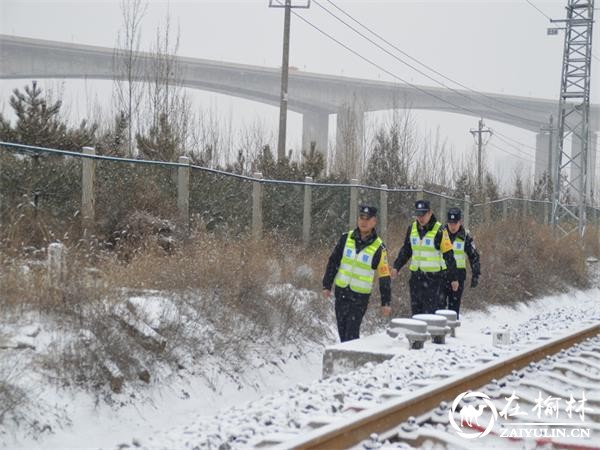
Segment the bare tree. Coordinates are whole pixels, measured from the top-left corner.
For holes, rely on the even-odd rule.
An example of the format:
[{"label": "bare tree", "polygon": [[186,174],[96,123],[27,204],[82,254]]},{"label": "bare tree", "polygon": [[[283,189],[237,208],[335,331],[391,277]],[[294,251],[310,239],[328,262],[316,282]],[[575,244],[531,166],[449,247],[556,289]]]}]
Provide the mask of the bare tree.
[{"label": "bare tree", "polygon": [[[244,124],[241,129],[238,135],[238,146],[244,161],[249,162],[254,161],[262,150],[267,146],[270,148],[274,148],[275,143],[274,134],[267,132],[264,122],[257,117],[250,125]],[[251,166],[248,165],[244,168],[243,173],[249,174],[253,170]]]},{"label": "bare tree", "polygon": [[364,151],[364,112],[366,108],[363,100],[354,95],[346,103],[342,105],[337,114],[337,131],[335,157],[335,165],[332,171],[341,175],[347,179],[356,178],[360,178],[366,161],[366,157]]},{"label": "bare tree", "polygon": [[386,184],[390,187],[402,187],[410,184],[411,168],[416,151],[417,153],[416,125],[410,109],[393,109],[389,119],[381,125],[373,138],[366,172],[367,177],[366,182],[370,184]]},{"label": "bare tree", "polygon": [[448,144],[446,138],[442,138],[439,127],[437,127],[434,134],[430,132],[427,137],[423,140],[421,146],[420,157],[415,166],[416,171],[414,176],[419,178],[418,184],[429,186],[436,186],[440,188],[449,188],[451,181],[451,175],[453,171],[454,158],[453,149]]},{"label": "bare tree", "polygon": [[177,61],[177,54],[179,46],[179,29],[174,33],[172,32],[170,14],[167,13],[163,29],[157,26],[155,42],[151,51],[153,56],[147,70],[148,78],[145,100],[144,117],[144,126],[136,136],[138,147],[141,143],[144,148],[139,150],[147,156],[157,157],[163,160],[175,160],[180,155],[187,153],[193,154],[192,149],[185,150],[195,142],[190,125],[193,119],[189,100],[181,83],[181,68]]},{"label": "bare tree", "polygon": [[143,0],[121,0],[120,4],[122,19],[122,30],[118,32],[113,61],[115,72],[114,88],[116,99],[116,107],[119,112],[123,112],[128,126],[127,148],[129,156],[134,156],[134,139],[135,129],[138,119],[137,115],[142,99],[142,84],[140,80],[143,75],[142,62],[139,55],[141,35],[141,23],[147,9],[147,3]]}]

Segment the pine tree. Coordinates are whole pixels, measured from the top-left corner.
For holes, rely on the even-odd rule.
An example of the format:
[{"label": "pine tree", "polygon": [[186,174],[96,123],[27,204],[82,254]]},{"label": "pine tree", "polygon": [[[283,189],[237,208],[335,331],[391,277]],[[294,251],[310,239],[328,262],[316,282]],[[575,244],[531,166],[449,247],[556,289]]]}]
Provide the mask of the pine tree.
[{"label": "pine tree", "polygon": [[499,190],[499,186],[497,180],[493,177],[494,176],[487,171],[485,175],[484,186],[484,196],[490,200],[496,200],[500,198]]},{"label": "pine tree", "polygon": [[179,146],[179,139],[177,135],[173,130],[166,115],[162,114],[159,119],[157,126],[151,127],[147,135],[136,134],[136,141],[139,154],[142,159],[146,159],[164,161],[176,161],[179,154],[178,150]]},{"label": "pine tree", "polygon": [[113,126],[103,133],[103,134],[99,139],[96,148],[97,154],[109,156],[123,157],[128,156],[128,132],[129,128],[126,111],[122,111],[118,114],[117,114],[114,120]]},{"label": "pine tree", "polygon": [[524,198],[523,180],[519,172],[518,171],[515,175],[515,187],[513,195],[516,198]]},{"label": "pine tree", "polygon": [[541,177],[535,182],[533,191],[532,198],[536,200],[548,200],[552,197],[553,191],[553,186],[551,178],[548,171],[544,171]]},{"label": "pine tree", "polygon": [[315,142],[311,142],[310,149],[308,152],[302,151],[303,159],[301,166],[301,171],[304,177],[309,176],[313,178],[313,180],[317,180],[322,172],[325,166],[325,160],[323,154],[317,151]]},{"label": "pine tree", "polygon": [[62,137],[66,135],[66,125],[57,119],[63,102],[59,100],[49,105],[46,100],[42,95],[42,89],[39,88],[36,81],[32,81],[31,86],[25,86],[24,93],[17,89],[15,89],[10,99],[10,104],[17,118],[14,130],[14,137],[15,142],[31,145],[50,147],[59,147]]},{"label": "pine tree", "polygon": [[455,181],[454,197],[462,199],[468,194],[473,201],[476,197],[477,187],[473,180],[465,170]]},{"label": "pine tree", "polygon": [[89,125],[84,119],[78,128],[69,129],[67,123],[62,121],[60,115],[62,100],[50,103],[42,96],[43,90],[38,86],[36,81],[32,81],[31,86],[25,86],[24,92],[15,89],[10,99],[10,104],[17,118],[14,128],[5,118],[0,116],[0,140],[30,145],[62,149],[62,150],[81,151],[82,146],[93,145],[95,140],[95,133],[97,128],[95,124]]},{"label": "pine tree", "polygon": [[399,187],[408,183],[408,172],[407,168],[403,166],[400,156],[401,153],[399,132],[397,126],[392,126],[389,132],[382,128],[378,131],[375,137],[375,144],[370,158],[368,162],[366,174],[366,180],[369,184],[374,185],[386,184],[389,187]]}]

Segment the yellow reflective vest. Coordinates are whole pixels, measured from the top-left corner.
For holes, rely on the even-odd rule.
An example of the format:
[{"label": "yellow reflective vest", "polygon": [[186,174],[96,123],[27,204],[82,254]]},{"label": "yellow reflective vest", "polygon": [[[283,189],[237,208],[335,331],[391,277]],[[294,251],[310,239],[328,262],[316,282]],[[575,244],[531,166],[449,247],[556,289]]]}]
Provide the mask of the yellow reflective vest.
[{"label": "yellow reflective vest", "polygon": [[372,267],[373,258],[376,252],[382,244],[382,240],[379,236],[373,242],[358,253],[356,251],[355,241],[352,236],[353,232],[352,229],[348,234],[339,268],[335,280],[335,285],[342,288],[349,286],[353,292],[364,294],[371,294],[375,271]]},{"label": "yellow reflective vest", "polygon": [[410,238],[412,253],[411,262],[409,267],[411,271],[436,272],[443,270],[443,257],[441,251],[435,248],[434,239],[442,223],[436,222],[432,229],[428,231],[422,239],[420,238],[417,227],[417,222],[415,221],[412,226]]},{"label": "yellow reflective vest", "polygon": [[[465,241],[461,238],[457,236],[453,243],[453,252],[456,263],[457,269],[466,269]],[[443,270],[447,268],[446,264],[442,257],[441,261]]]}]

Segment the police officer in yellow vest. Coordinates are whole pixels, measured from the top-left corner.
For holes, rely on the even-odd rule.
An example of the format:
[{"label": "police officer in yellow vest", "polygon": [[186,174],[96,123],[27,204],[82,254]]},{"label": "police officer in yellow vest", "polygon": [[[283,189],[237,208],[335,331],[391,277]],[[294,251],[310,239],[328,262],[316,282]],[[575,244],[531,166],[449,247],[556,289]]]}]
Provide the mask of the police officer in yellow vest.
[{"label": "police officer in yellow vest", "polygon": [[323,281],[323,295],[327,298],[331,297],[332,285],[335,281],[335,310],[338,329],[341,342],[347,341],[359,338],[360,325],[367,308],[370,295],[372,291],[375,275],[378,274],[383,316],[388,316],[391,312],[391,286],[390,273],[386,249],[381,238],[377,236],[375,228],[377,221],[377,209],[372,206],[364,205],[359,207],[359,212],[357,228],[342,235],[329,258]]},{"label": "police officer in yellow vest", "polygon": [[456,291],[459,285],[452,245],[447,232],[438,221],[431,210],[429,200],[418,200],[415,204],[415,215],[416,219],[408,228],[403,246],[393,264],[392,277],[396,276],[399,270],[410,260],[410,266],[411,276],[409,282],[411,301],[411,311],[413,315],[425,313],[433,314],[437,309],[445,309],[443,287],[446,279],[451,280],[451,288]]},{"label": "police officer in yellow vest", "polygon": [[471,280],[471,288],[475,288],[478,284],[478,280],[480,275],[480,258],[473,239],[469,233],[462,225],[461,210],[458,208],[449,208],[447,215],[447,224],[443,227],[448,230],[448,235],[453,244],[453,251],[456,262],[459,286],[458,290],[452,290],[449,282],[445,282],[445,301],[447,308],[456,311],[458,317],[463,292],[466,278],[466,257],[468,257],[471,268],[472,275]]}]

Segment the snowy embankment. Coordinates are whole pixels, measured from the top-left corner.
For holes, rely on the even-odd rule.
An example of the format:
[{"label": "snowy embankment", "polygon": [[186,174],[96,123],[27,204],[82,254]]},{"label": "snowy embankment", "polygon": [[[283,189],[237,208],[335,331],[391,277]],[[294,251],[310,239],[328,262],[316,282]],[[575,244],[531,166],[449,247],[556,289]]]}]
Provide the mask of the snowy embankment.
[{"label": "snowy embankment", "polygon": [[[600,289],[586,291],[544,298],[516,308],[491,307],[487,312],[466,313],[462,317],[463,326],[459,330],[463,343],[450,342],[446,346],[427,345],[424,350],[408,351],[402,355],[378,365],[367,364],[357,371],[323,380],[309,377],[310,368],[305,365],[306,381],[286,390],[277,392],[254,401],[228,409],[211,416],[199,417],[182,426],[165,431],[153,430],[144,435],[139,433],[130,443],[147,448],[175,449],[182,448],[245,448],[259,442],[271,434],[294,432],[304,427],[312,420],[332,421],[351,413],[353,409],[372,406],[388,399],[390,392],[409,392],[437,379],[471,368],[479,363],[497,358],[515,351],[530,342],[583,326],[582,321],[600,320]],[[491,346],[491,329],[509,329],[514,345],[509,348],[498,349]],[[269,383],[264,390],[272,392],[275,388]],[[390,340],[390,345],[400,344]],[[389,339],[382,335],[381,339]]]},{"label": "snowy embankment", "polygon": [[[320,381],[323,346],[309,343],[300,352],[297,346],[277,349],[255,346],[248,366],[243,373],[231,374],[219,369],[228,355],[212,355],[202,360],[202,367],[188,367],[184,370],[175,371],[166,367],[154,376],[151,385],[127,386],[120,395],[104,390],[100,396],[49,382],[43,370],[35,371],[30,366],[32,359],[23,356],[34,352],[28,348],[19,353],[19,358],[0,362],[0,370],[11,371],[14,385],[22,386],[30,400],[22,412],[20,423],[5,420],[0,429],[0,448],[116,448],[121,446],[170,449],[187,448],[216,448],[227,442],[231,448],[245,448],[269,434],[297,430],[310,420],[325,416],[330,420],[351,413],[352,407],[373,405],[384,401],[390,392],[407,392],[439,377],[464,370],[482,361],[499,357],[512,350],[492,348],[491,330],[510,329],[515,347],[541,336],[547,336],[579,326],[579,322],[591,318],[600,319],[600,289],[590,289],[541,299],[516,308],[491,307],[487,312],[466,312],[461,316],[462,324],[456,340],[448,339],[448,345],[438,346],[428,343],[424,350],[407,352],[378,366],[369,364],[354,372]],[[1,326],[0,335],[18,336],[10,342],[22,341],[41,351],[52,352],[52,342],[69,339],[52,330],[51,324],[41,324],[40,330],[14,324]],[[407,345],[390,339],[389,345]],[[29,430],[25,437],[22,433],[23,429]],[[23,323],[33,321],[29,316]]]}]

